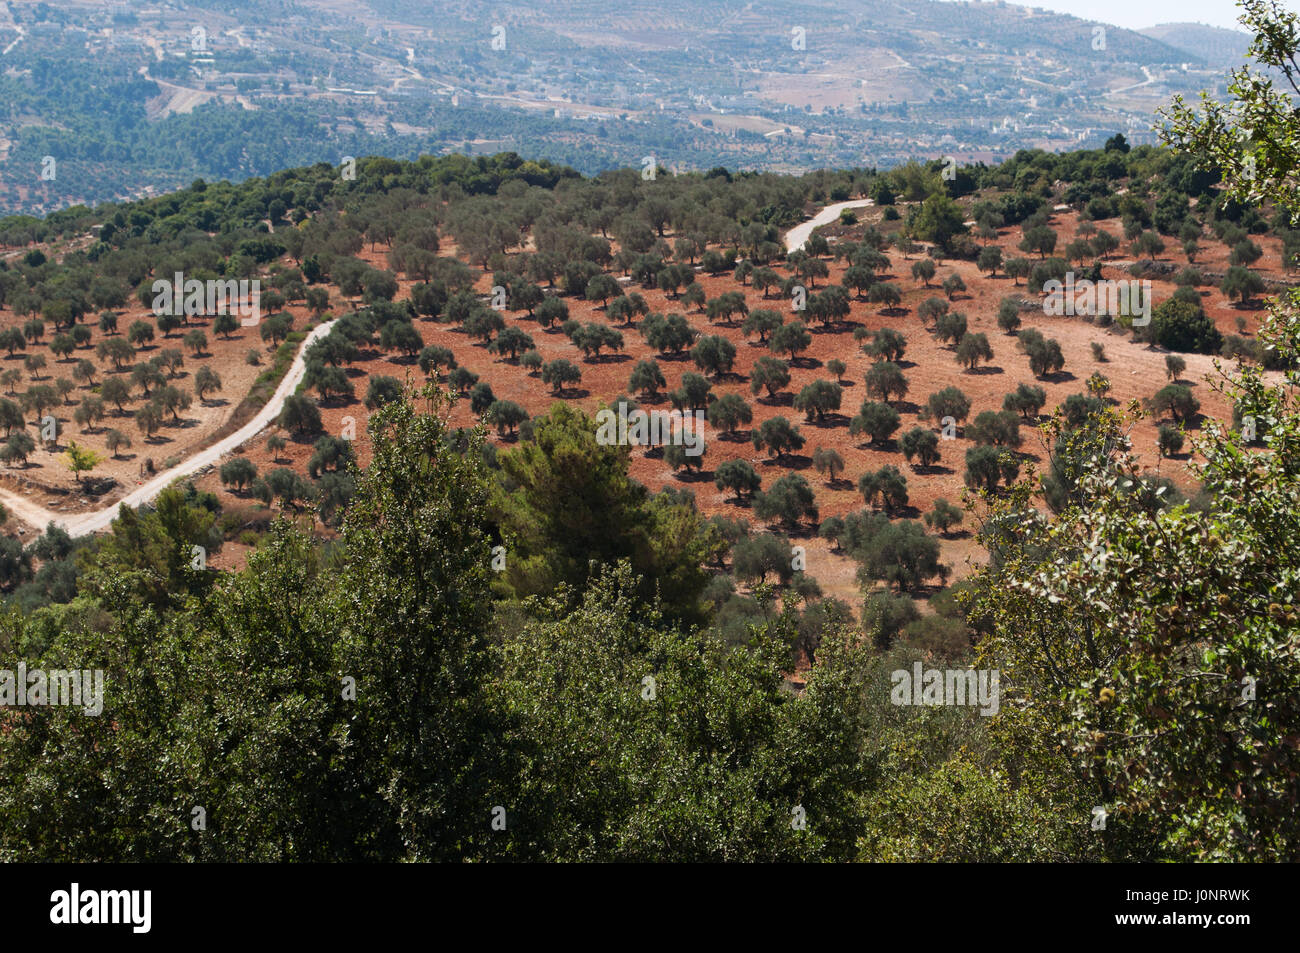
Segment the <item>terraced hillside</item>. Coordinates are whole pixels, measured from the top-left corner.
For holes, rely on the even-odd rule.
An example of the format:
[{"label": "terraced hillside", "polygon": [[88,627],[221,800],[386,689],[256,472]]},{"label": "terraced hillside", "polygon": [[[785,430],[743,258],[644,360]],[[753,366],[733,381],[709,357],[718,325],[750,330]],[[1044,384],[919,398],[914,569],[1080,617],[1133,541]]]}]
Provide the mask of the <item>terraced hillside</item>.
[{"label": "terraced hillside", "polygon": [[[433,379],[461,396],[450,420],[463,428],[485,423],[499,453],[515,447],[557,402],[590,415],[625,399],[646,410],[704,411],[706,450],[698,457],[655,446],[630,449],[630,473],[652,490],[687,490],[704,516],[737,519],[805,547],[808,573],[829,595],[855,602],[862,559],[835,535],[838,522],[866,509],[930,528],[940,563],[915,586],[959,579],[984,557],[971,532],[980,506],[957,522],[955,514],[988,480],[991,459],[993,487],[1015,474],[1050,469],[1053,441],[1038,429],[1056,407],[1140,406],[1170,384],[1176,396],[1133,425],[1132,438],[1152,474],[1193,495],[1190,444],[1173,436],[1209,420],[1232,421],[1232,409],[1210,384],[1219,352],[1251,360],[1259,297],[1229,301],[1220,280],[1247,258],[1255,282],[1286,283],[1291,233],[1240,219],[1208,189],[1187,206],[1186,194],[1166,191],[1144,203],[1136,175],[1112,190],[1092,182],[1013,191],[997,186],[1036,167],[968,172],[988,180],[957,200],[908,201],[905,194],[939,169],[916,166],[870,179],[608,175],[588,182],[530,163],[504,162],[495,194],[467,195],[461,183],[437,186],[437,179],[482,172],[482,165],[409,166],[375,159],[354,182],[332,181],[323,166],[266,186],[285,210],[250,227],[252,237],[176,249],[181,259],[254,269],[266,278],[264,317],[256,328],[204,315],[171,322],[127,301],[130,284],[118,274],[135,243],[113,224],[133,218],[118,210],[90,250],[73,225],[62,240],[11,251],[3,332],[14,347],[4,363],[12,448],[48,414],[58,420],[59,439],[8,452],[7,487],[83,527],[104,525],[81,516],[113,504],[247,422],[317,322],[345,318],[305,353],[304,380],[280,426],[239,443],[197,480],[226,509],[232,540],[218,562],[233,566],[274,509],[336,522],[346,499],[345,461],[369,462],[368,415],[400,389]],[[1105,281],[1148,281],[1155,314],[1191,309],[1216,338],[1154,339],[1122,317],[1052,315],[1041,284],[1067,272]],[[111,266],[89,281],[88,296],[115,303],[97,323],[63,319],[57,297],[38,306],[38,294],[97,259]],[[1080,154],[1099,170],[1163,162],[1158,152]],[[215,200],[201,191],[145,206],[187,219]],[[89,478],[67,468],[71,441],[101,455]],[[333,192],[315,209],[298,203],[312,180]],[[857,199],[813,218],[819,207],[846,193],[873,193],[880,201]],[[1186,351],[1177,365],[1164,341]]]}]

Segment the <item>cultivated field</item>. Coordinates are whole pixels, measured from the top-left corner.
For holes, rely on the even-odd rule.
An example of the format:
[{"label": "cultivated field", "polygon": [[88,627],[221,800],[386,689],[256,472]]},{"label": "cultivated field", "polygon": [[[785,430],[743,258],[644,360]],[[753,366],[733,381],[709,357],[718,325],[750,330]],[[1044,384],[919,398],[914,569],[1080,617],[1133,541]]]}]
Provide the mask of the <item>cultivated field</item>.
[{"label": "cultivated field", "polygon": [[[1165,352],[1080,317],[1050,317],[1022,280],[982,273],[971,261],[940,261],[929,283],[912,277],[912,266],[932,252],[924,247],[907,254],[888,248],[889,268],[876,279],[898,286],[902,301],[890,309],[852,296],[848,318],[825,325],[807,321],[812,343],[790,361],[790,382],[772,395],[750,389],[753,362],[772,353],[757,335],[743,333],[743,315],[711,323],[702,307],[684,305],[673,295],[623,282],[624,290],[642,293],[650,312],[681,313],[700,334],[723,336],[737,348],[733,369],[712,381],[714,397],[735,393],[751,405],[753,422],[729,434],[706,428],[707,451],[698,470],[673,471],[659,449],[634,448],[631,474],[654,490],[669,486],[692,490],[703,513],[739,515],[755,523],[750,503],[714,486],[714,473],[723,460],[747,460],[760,474],[765,488],[787,471],[801,473],[815,489],[821,519],[862,509],[857,477],[891,464],[906,475],[909,499],[891,515],[918,519],[940,499],[961,504],[965,454],[974,444],[962,428],[939,444],[940,460],[928,468],[905,463],[896,438],[916,425],[937,429],[940,422],[920,416],[928,396],[948,386],[960,387],[972,403],[968,422],[983,410],[1002,410],[1004,396],[1025,382],[1046,390],[1045,415],[1098,372],[1109,381],[1108,402],[1120,406],[1150,398],[1166,381]],[[136,321],[152,322],[146,308],[121,311],[116,333],[94,328],[88,341],[63,358],[50,352],[53,331],[12,355],[0,355],[0,371],[11,372],[3,394],[14,400],[33,387],[66,380],[73,385],[51,409],[64,432],[58,447],[37,447],[26,462],[0,470],[5,486],[60,514],[102,509],[146,480],[148,460],[159,470],[185,459],[247,421],[255,408],[240,403],[273,360],[278,344],[261,340],[258,328],[238,328],[228,336],[212,333],[210,316],[139,345],[134,359],[119,368],[95,350],[101,341],[124,336]],[[698,371],[689,353],[659,354],[637,334],[636,321],[613,323],[623,336],[623,348],[587,358],[556,324],[546,329],[522,311],[506,311],[505,322],[530,334],[544,362],[565,358],[581,368],[582,381],[559,397],[520,362],[499,357],[454,325],[416,319],[423,344],[451,348],[458,363],[489,384],[497,399],[518,402],[535,418],[561,398],[590,413],[630,391],[629,374],[640,359],[656,360],[667,382],[657,396],[635,395],[645,409],[665,409],[683,374]],[[200,366],[216,371],[223,387],[169,416],[151,437],[133,417],[147,396],[135,385],[121,409],[108,402],[101,420],[78,424],[76,408],[114,378],[131,383],[133,369],[166,350],[180,350],[184,361],[162,383],[190,394]],[[892,327],[907,338],[902,367],[908,393],[891,401],[902,422],[892,438],[873,444],[848,426],[867,396],[863,376],[875,361],[862,350],[864,332]],[[320,401],[325,433],[339,435],[354,421],[358,461],[368,461],[363,397],[367,378],[382,374],[421,384],[425,379],[414,358],[369,347],[347,368],[358,397]],[[957,362],[953,344],[940,342],[917,315],[921,303],[936,296],[967,317],[970,332],[987,334],[994,356],[971,372]],[[1059,341],[1065,364],[1060,372],[1036,379],[1014,337],[999,330],[995,315],[1006,296],[1022,300],[1022,326]],[[856,590],[853,562],[805,527],[808,567],[829,595],[852,596]],[[749,311],[771,307],[791,322],[802,318],[776,288],[762,292],[730,274],[696,272],[707,301],[739,290]],[[843,362],[841,408],[819,420],[808,420],[791,406],[804,385],[833,378],[826,365],[835,358]],[[268,450],[265,433],[239,448],[260,472],[284,465],[305,473],[313,442],[288,434],[284,449]],[[1152,470],[1192,490],[1186,452],[1162,460],[1156,445],[1157,418],[1147,417],[1133,426],[1133,441]],[[1195,391],[1204,416],[1228,420],[1231,410],[1205,380],[1215,375],[1215,357],[1187,353],[1180,380]],[[776,459],[750,442],[751,429],[780,414],[801,427],[803,449]],[[1259,312],[1239,307],[1212,286],[1199,290],[1205,311],[1224,334],[1235,333],[1240,318],[1252,334]],[[831,245],[857,241],[869,226],[891,235],[897,228],[878,207],[857,208],[857,225],[832,224],[818,230]],[[944,561],[958,579],[983,552],[974,543],[968,525],[940,537]],[[108,490],[92,496],[67,468],[64,452],[70,438],[106,457],[88,480]],[[1041,468],[1047,459],[1044,439],[1026,419],[1018,452],[1024,464]],[[198,480],[199,487],[219,493],[225,507],[261,508],[243,492],[230,491],[212,470]],[[1229,249],[1206,237],[1195,264],[1209,275],[1227,270]],[[1264,278],[1285,279],[1277,238],[1258,238],[1265,255],[1253,268]],[[609,324],[600,303],[567,298],[571,320]],[[833,483],[813,467],[814,450],[834,449],[846,466]],[[1076,237],[1079,222],[1073,212],[1061,210],[1051,219],[1061,249]],[[847,264],[827,256],[828,276],[810,282],[809,293],[843,282]],[[1019,228],[1002,228],[993,242],[1012,258],[1022,234]],[[1125,280],[1130,259],[1115,257],[1104,262],[1105,277]],[[286,307],[298,331],[312,326],[314,316],[299,303]],[[453,424],[470,427],[479,422],[464,399],[452,413]],[[1156,304],[1174,294],[1173,273],[1152,283]],[[106,437],[113,428],[127,435],[132,445],[111,455]],[[364,249],[358,257],[386,268],[383,245]],[[955,273],[966,287],[946,300],[941,282]],[[184,345],[186,333],[202,330],[207,342],[197,351]],[[23,327],[25,319],[3,310],[0,330]],[[519,438],[489,431],[489,438],[505,450]],[[93,364],[93,376],[72,380],[81,360]],[[474,289],[488,297],[493,276],[484,273]],[[240,546],[231,546],[220,557],[233,564],[241,559]],[[331,307],[340,313],[350,305],[332,289]],[[1118,220],[1093,222],[1094,227],[1117,234]],[[413,282],[401,279],[398,300],[408,296]],[[45,365],[31,368],[31,355],[43,355]],[[1104,347],[1105,361],[1095,358],[1093,344]],[[1184,265],[1167,252],[1157,259]]]}]

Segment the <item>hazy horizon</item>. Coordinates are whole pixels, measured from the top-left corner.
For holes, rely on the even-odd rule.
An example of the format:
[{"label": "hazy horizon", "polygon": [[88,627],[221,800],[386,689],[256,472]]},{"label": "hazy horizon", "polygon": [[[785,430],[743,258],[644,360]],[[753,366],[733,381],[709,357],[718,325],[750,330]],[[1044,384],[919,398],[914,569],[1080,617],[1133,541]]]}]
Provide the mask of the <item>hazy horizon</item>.
[{"label": "hazy horizon", "polygon": [[[1147,0],[1139,5],[1123,0],[1035,0],[1016,5],[1068,14],[1084,19],[1136,30],[1167,23],[1196,22],[1227,29],[1243,30],[1237,19],[1240,11],[1237,5],[1226,0]],[[1296,9],[1296,3],[1288,3],[1289,8]]]}]

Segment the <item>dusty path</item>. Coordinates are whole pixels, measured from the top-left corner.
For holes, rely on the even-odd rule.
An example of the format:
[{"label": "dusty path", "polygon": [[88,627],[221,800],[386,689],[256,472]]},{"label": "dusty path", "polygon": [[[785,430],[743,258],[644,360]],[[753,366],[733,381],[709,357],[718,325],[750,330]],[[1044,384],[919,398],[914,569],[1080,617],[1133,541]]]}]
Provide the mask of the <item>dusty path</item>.
[{"label": "dusty path", "polygon": [[816,228],[830,224],[837,220],[842,210],[866,207],[874,204],[872,199],[864,199],[838,203],[828,206],[812,218],[790,229],[786,235],[786,245],[787,251],[793,251],[803,246]]},{"label": "dusty path", "polygon": [[174,481],[215,463],[238,446],[257,435],[279,415],[285,401],[294,391],[305,375],[305,351],[312,342],[329,332],[335,322],[331,321],[314,328],[303,342],[293,362],[268,403],[243,427],[209,447],[201,450],[180,464],[157,475],[110,506],[100,510],[73,514],[56,513],[18,494],[0,487],[0,500],[11,513],[39,530],[52,522],[75,537],[87,535],[107,528],[117,516],[119,506],[123,504],[135,507],[148,502]]}]

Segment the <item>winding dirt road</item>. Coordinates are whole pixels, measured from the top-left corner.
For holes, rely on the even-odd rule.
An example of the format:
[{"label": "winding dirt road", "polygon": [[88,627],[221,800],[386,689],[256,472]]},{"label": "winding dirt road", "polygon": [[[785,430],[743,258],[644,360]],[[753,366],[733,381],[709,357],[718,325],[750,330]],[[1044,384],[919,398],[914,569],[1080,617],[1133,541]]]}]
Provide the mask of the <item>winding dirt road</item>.
[{"label": "winding dirt road", "polygon": [[811,236],[815,229],[832,223],[838,218],[842,210],[866,207],[874,204],[873,200],[869,199],[842,202],[828,206],[812,218],[790,229],[786,235],[786,245],[787,251],[793,251],[803,246]]},{"label": "winding dirt road", "polygon": [[241,444],[256,436],[278,416],[288,396],[292,394],[305,375],[305,351],[310,344],[329,332],[335,322],[331,321],[317,326],[307,335],[287,372],[269,401],[251,420],[237,431],[195,454],[176,466],[157,475],[108,507],[95,511],[67,514],[49,510],[21,495],[0,487],[0,501],[10,513],[39,530],[43,530],[51,522],[62,528],[72,536],[79,537],[106,529],[118,514],[118,509],[122,504],[137,507],[152,500],[171,483],[217,462]]}]

